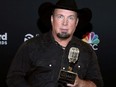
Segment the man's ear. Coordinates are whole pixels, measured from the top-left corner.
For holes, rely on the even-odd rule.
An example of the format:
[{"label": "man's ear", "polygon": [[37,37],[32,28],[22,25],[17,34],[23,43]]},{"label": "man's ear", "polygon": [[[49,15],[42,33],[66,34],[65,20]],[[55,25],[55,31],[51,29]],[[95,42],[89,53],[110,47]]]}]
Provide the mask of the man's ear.
[{"label": "man's ear", "polygon": [[77,18],[76,25],[77,26],[79,22],[79,18]]},{"label": "man's ear", "polygon": [[51,15],[51,23],[53,23],[53,15]]}]

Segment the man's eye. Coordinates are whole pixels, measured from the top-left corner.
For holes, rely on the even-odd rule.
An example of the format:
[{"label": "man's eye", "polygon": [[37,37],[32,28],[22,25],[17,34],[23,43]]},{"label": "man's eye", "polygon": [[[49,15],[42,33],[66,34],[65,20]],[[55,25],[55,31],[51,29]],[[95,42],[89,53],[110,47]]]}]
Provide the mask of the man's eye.
[{"label": "man's eye", "polygon": [[61,15],[59,15],[58,18],[63,18],[63,16]]},{"label": "man's eye", "polygon": [[69,19],[74,20],[74,17],[69,17]]}]

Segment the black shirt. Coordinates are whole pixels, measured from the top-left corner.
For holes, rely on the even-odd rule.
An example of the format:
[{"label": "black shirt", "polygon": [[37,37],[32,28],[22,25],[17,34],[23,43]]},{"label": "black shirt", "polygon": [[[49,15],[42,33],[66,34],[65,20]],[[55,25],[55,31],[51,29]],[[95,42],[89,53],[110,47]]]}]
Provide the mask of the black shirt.
[{"label": "black shirt", "polygon": [[86,43],[75,37],[74,36],[65,49],[65,50],[55,41],[54,40],[51,34],[51,32],[50,32],[43,35],[35,37],[34,38],[29,40],[22,44],[17,53],[16,54],[15,58],[14,58],[9,70],[7,77],[7,81],[8,87],[58,87],[58,79],[60,70],[63,69],[67,70],[68,66],[69,66],[69,62],[68,58],[69,50],[71,47],[76,47],[78,48],[80,52],[79,55],[78,60],[75,64],[73,68],[73,72],[77,73],[80,79],[86,80],[90,80],[94,82],[97,86],[98,87],[102,87],[103,85],[102,77],[100,71],[96,55],[92,48]]}]

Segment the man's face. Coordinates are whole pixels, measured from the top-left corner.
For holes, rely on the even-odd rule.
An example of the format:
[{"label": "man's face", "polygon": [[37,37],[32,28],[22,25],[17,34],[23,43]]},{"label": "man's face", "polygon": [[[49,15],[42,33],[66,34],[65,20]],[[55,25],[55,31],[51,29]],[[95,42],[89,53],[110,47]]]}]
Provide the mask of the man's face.
[{"label": "man's face", "polygon": [[77,13],[73,11],[69,10],[61,9],[55,9],[53,15],[51,17],[52,28],[52,32],[54,37],[57,37],[61,39],[66,39],[72,36],[75,30],[79,20],[77,17]]}]

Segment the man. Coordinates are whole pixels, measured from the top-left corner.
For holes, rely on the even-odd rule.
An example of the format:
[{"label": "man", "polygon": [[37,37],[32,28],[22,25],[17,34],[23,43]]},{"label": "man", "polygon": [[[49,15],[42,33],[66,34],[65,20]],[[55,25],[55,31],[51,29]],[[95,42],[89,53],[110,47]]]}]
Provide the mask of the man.
[{"label": "man", "polygon": [[[43,35],[39,36],[36,37],[27,41],[21,46],[16,55],[13,61],[7,76],[7,81],[8,87],[103,87],[103,83],[102,78],[99,67],[96,54],[90,46],[79,39],[78,38],[73,36],[74,33],[79,21],[78,14],[79,16],[79,11],[76,4],[74,0],[59,0],[54,7],[53,14],[51,15],[51,19],[52,29],[47,33]],[[77,76],[74,80],[74,84],[66,82],[64,79],[65,83],[60,83],[60,78],[61,72],[59,72],[64,70],[67,73],[74,72],[70,75],[74,74]],[[71,47],[77,48],[79,53],[74,60],[76,60],[73,64],[70,69],[70,72],[68,72],[70,66],[70,62],[69,55]],[[74,51],[71,55],[72,55],[74,59]]]}]

